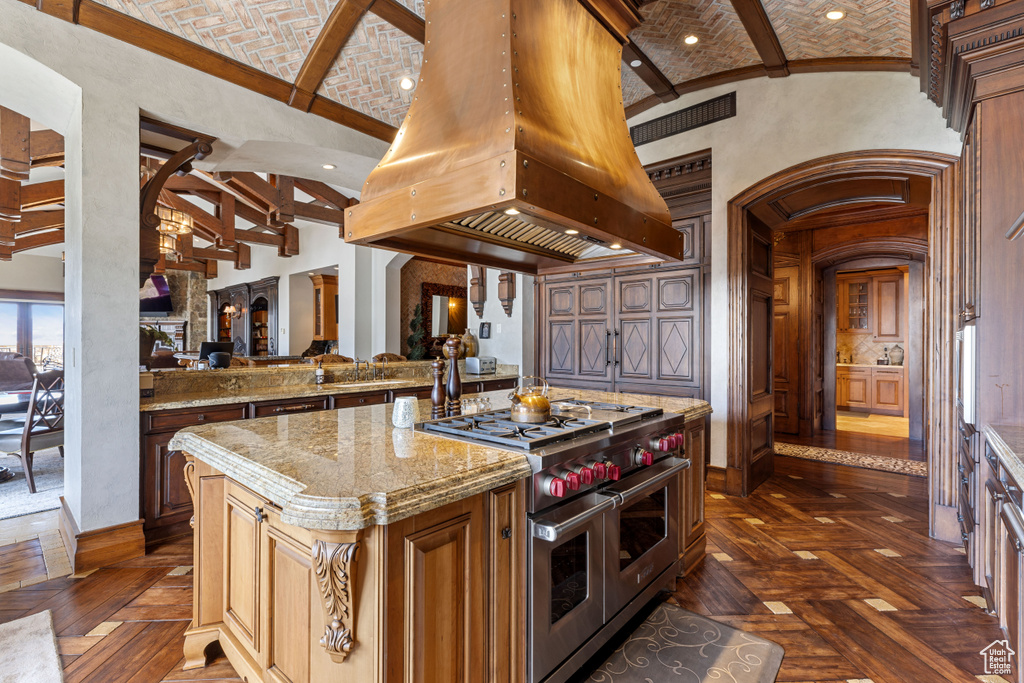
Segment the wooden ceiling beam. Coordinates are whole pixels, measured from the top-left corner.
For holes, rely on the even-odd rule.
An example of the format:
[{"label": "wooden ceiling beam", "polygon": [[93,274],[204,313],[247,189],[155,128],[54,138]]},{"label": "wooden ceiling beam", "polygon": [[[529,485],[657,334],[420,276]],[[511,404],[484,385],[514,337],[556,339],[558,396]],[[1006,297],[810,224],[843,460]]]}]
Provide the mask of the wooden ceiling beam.
[{"label": "wooden ceiling beam", "polygon": [[229,250],[222,250],[207,248],[193,247],[192,252],[195,259],[211,259],[234,262],[238,256],[237,252]]},{"label": "wooden ceiling beam", "polygon": [[789,76],[788,61],[774,28],[760,0],[730,0],[763,63],[769,77],[782,77]]},{"label": "wooden ceiling beam", "polygon": [[255,173],[251,172],[220,172],[213,174],[215,178],[223,182],[237,194],[247,198],[269,213],[276,211],[281,205],[281,197],[278,189]]},{"label": "wooden ceiling beam", "polygon": [[237,217],[241,218],[264,230],[268,230],[278,235],[283,234],[283,224],[279,223],[271,216],[264,212],[261,212],[252,208],[247,205],[235,202],[235,210]]},{"label": "wooden ceiling beam", "polygon": [[65,200],[65,187],[64,180],[57,180],[48,182],[23,185],[21,189],[21,209],[36,208],[56,204],[62,204]]},{"label": "wooden ceiling beam", "polygon": [[314,180],[299,178],[295,178],[296,187],[302,191],[318,200],[330,205],[338,209],[344,209],[358,202],[336,190],[325,183]]},{"label": "wooden ceiling beam", "polygon": [[16,237],[16,228],[17,224],[11,221],[0,219],[0,247],[10,247],[14,245]]},{"label": "wooden ceiling beam", "polygon": [[370,11],[402,31],[422,44],[425,43],[425,21],[417,14],[395,0],[376,0],[372,4]]},{"label": "wooden ceiling beam", "polygon": [[30,136],[30,162],[32,167],[55,166],[63,166],[65,158],[65,152],[64,137],[55,131],[47,129],[31,131]]},{"label": "wooden ceiling beam", "polygon": [[219,219],[196,205],[183,199],[171,191],[164,189],[159,194],[158,202],[170,208],[184,212],[192,216],[196,228],[201,230],[211,240],[215,239],[223,232],[223,224]]},{"label": "wooden ceiling beam", "polygon": [[13,223],[16,232],[19,236],[39,231],[64,227],[64,210],[45,210],[43,211],[30,211],[22,214],[21,221],[17,223]]},{"label": "wooden ceiling beam", "polygon": [[[675,90],[673,84],[643,51],[635,43],[629,42],[623,46],[622,53],[623,59],[654,93],[661,102],[668,102],[676,99],[680,96]],[[633,62],[640,62],[640,66],[633,66]]]},{"label": "wooden ceiling beam", "polygon": [[4,220],[14,222],[20,221],[22,210],[22,184],[16,180],[0,177],[0,220]]},{"label": "wooden ceiling beam", "polygon": [[299,71],[287,102],[292,106],[308,112],[324,79],[361,19],[375,0],[341,0],[335,6],[317,37]]},{"label": "wooden ceiling beam", "polygon": [[0,177],[21,182],[28,181],[31,164],[30,141],[31,123],[28,117],[5,107],[0,107]]},{"label": "wooden ceiling beam", "polygon": [[12,251],[16,253],[40,247],[64,243],[64,229],[59,229],[16,238]]},{"label": "wooden ceiling beam", "polygon": [[345,219],[345,215],[343,210],[326,207],[311,203],[296,202],[294,205],[294,216],[317,223],[329,225],[344,226]]},{"label": "wooden ceiling beam", "polygon": [[270,246],[275,246],[282,250],[285,240],[282,235],[259,232],[252,230],[235,230],[235,239],[240,242]]}]

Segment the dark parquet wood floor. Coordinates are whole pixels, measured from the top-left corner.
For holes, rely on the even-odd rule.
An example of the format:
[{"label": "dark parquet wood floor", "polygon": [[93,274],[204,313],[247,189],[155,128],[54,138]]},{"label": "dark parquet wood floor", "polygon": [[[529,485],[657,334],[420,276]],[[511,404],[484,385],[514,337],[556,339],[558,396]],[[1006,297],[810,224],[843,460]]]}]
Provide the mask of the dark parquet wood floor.
[{"label": "dark parquet wood floor", "polygon": [[[778,681],[841,681],[869,679],[877,683],[952,681],[977,683],[984,666],[978,652],[1001,635],[995,619],[963,597],[981,595],[971,580],[966,558],[955,546],[928,539],[925,481],[912,477],[777,457],[776,475],[747,499],[708,494],[709,554],[703,565],[679,583],[671,599],[688,609],[780,643],[787,650]],[[144,557],[79,578],[59,578],[0,594],[0,623],[46,609],[52,609],[68,683],[157,683],[163,681],[239,681],[223,657],[206,669],[183,673],[181,649],[192,597],[191,542],[187,540],[163,545]],[[25,562],[25,547],[0,546],[0,568],[16,558]]]}]

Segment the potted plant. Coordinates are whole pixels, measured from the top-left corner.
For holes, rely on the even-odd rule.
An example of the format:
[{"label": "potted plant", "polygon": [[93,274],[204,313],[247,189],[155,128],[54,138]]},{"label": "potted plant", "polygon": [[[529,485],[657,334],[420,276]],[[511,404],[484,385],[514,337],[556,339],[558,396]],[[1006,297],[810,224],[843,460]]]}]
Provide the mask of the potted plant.
[{"label": "potted plant", "polygon": [[160,329],[149,325],[140,325],[140,364],[144,365],[148,368],[152,359],[155,343],[160,342],[173,349],[175,341],[167,333]]},{"label": "potted plant", "polygon": [[414,310],[413,317],[410,324],[410,330],[412,333],[407,339],[407,344],[409,348],[409,352],[407,358],[411,361],[423,359],[426,354],[426,350],[424,346],[424,339],[425,335],[424,326],[424,319],[421,304],[417,304]]}]

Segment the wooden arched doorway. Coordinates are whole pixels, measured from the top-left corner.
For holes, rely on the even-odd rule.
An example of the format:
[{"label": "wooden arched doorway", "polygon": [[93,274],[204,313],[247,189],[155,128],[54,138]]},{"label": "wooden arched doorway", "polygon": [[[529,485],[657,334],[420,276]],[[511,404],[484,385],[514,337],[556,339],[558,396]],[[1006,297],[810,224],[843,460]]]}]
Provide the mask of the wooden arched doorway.
[{"label": "wooden arched doorway", "polygon": [[[879,213],[919,210],[927,215],[927,254],[924,258],[924,336],[925,438],[928,442],[932,534],[942,538],[956,536],[953,426],[955,422],[952,400],[953,356],[956,322],[953,310],[954,278],[943,276],[952,268],[957,158],[939,153],[902,150],[871,150],[832,155],[799,164],[760,181],[728,202],[729,350],[729,392],[726,491],[738,495],[747,495],[774,472],[772,306],[774,291],[772,255],[780,236],[797,224],[828,220],[841,212],[858,211]],[[906,253],[909,245],[897,235],[858,253],[858,258]],[[856,245],[817,254],[819,259],[843,260]],[[798,290],[805,293],[814,291],[811,274]],[[803,258],[814,259],[813,249]]]}]

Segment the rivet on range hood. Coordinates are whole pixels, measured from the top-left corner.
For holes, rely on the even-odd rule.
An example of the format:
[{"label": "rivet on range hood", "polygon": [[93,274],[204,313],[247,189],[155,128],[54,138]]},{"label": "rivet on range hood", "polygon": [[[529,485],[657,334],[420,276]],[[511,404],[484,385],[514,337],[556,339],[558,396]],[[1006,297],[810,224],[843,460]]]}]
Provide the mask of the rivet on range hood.
[{"label": "rivet on range hood", "polygon": [[[614,245],[671,260],[682,259],[683,239],[671,226],[670,212],[636,157],[625,118],[621,92],[621,49],[627,33],[639,23],[638,0],[427,0],[424,60],[414,100],[391,148],[363,186],[361,203],[346,210],[345,241],[430,256],[437,259],[533,273],[542,268],[574,262],[595,244]],[[579,230],[579,235],[565,235],[567,229]],[[505,214],[512,207],[520,214]]]}]

